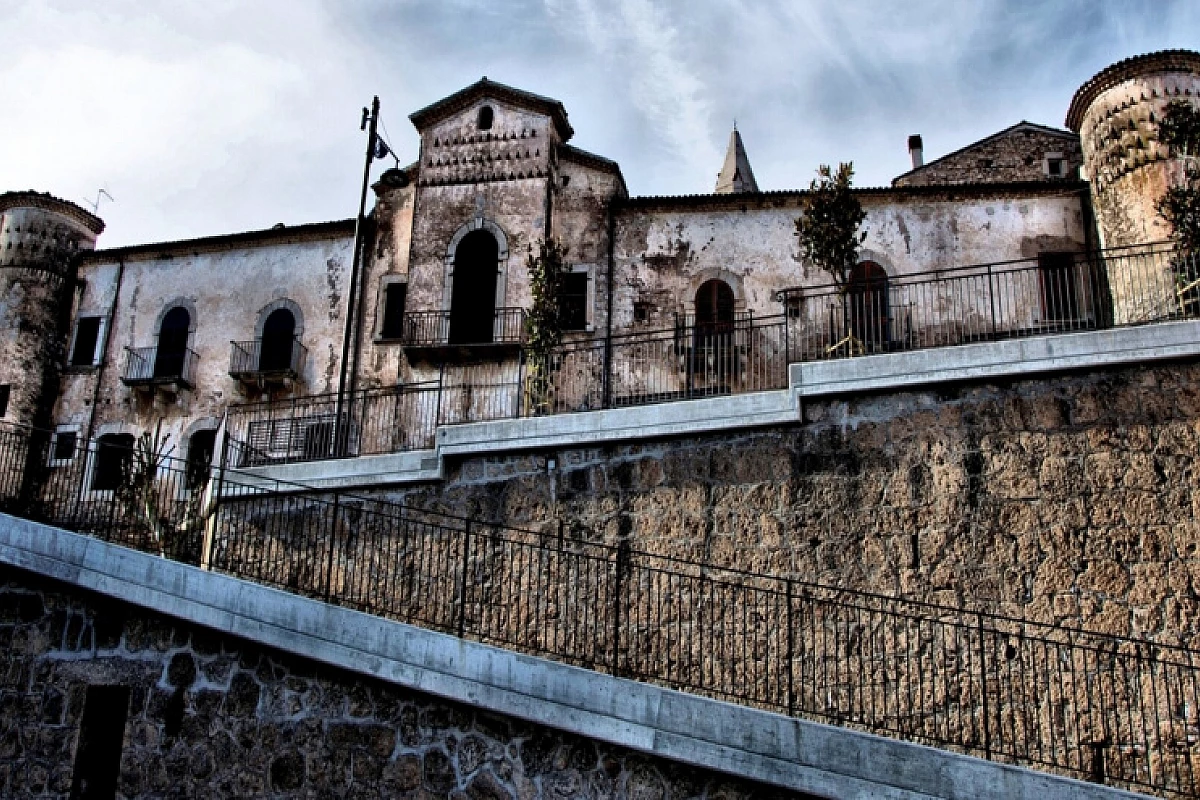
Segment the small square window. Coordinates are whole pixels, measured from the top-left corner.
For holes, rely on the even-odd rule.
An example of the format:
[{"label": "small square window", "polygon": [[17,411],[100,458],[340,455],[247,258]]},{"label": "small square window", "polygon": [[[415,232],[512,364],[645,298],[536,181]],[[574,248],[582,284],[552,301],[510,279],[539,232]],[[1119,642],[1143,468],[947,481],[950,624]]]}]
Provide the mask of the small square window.
[{"label": "small square window", "polygon": [[1063,161],[1059,158],[1051,158],[1047,160],[1047,172],[1052,177],[1061,177],[1063,174]]},{"label": "small square window", "polygon": [[61,430],[55,432],[53,442],[51,461],[57,463],[66,462],[72,460],[75,455],[78,439],[78,435],[76,431],[72,430]]},{"label": "small square window", "polygon": [[635,301],[633,308],[633,316],[635,322],[643,323],[649,320],[654,310],[654,305],[646,301]]}]

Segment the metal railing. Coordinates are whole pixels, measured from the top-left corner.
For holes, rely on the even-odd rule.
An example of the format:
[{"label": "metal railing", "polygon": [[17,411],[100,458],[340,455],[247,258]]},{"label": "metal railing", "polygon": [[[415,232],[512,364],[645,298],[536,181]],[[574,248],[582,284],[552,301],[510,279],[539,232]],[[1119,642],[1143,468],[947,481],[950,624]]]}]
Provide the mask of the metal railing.
[{"label": "metal railing", "polygon": [[130,386],[168,384],[173,383],[193,387],[195,383],[195,366],[199,356],[191,348],[166,348],[155,346],[154,347],[132,348],[126,347],[126,362],[121,381]]},{"label": "metal railing", "polygon": [[231,348],[229,374],[238,380],[259,378],[265,376],[288,376],[294,378],[302,374],[304,363],[307,357],[307,349],[296,336],[286,340],[274,340],[261,337],[253,340],[230,342]]},{"label": "metal railing", "polygon": [[278,481],[269,491],[231,469],[213,469],[217,490],[187,482],[187,464],[161,457],[153,471],[126,470],[120,491],[91,491],[88,473],[97,456],[95,443],[79,441],[71,459],[50,461],[50,433],[0,425],[0,510],[358,610],[593,669],[758,707],[1123,787],[1182,797],[1200,792],[1193,756],[1200,738],[1200,651],[692,562],[591,542],[599,533],[549,524],[546,531],[525,530],[337,492],[320,494]]},{"label": "metal railing", "polygon": [[485,323],[481,326],[478,320],[460,318],[447,311],[429,311],[405,312],[403,319],[401,340],[404,345],[415,347],[429,347],[454,345],[503,344],[522,344],[525,340],[525,323],[526,311],[521,308],[497,308],[490,326]]},{"label": "metal railing", "polygon": [[1107,328],[1200,316],[1200,296],[1195,279],[1200,278],[1200,259],[1179,253],[1167,243],[1085,253],[1050,253],[1037,258],[947,269],[848,286],[844,291],[832,285],[786,289],[776,294],[788,317],[788,361],[799,362]]}]

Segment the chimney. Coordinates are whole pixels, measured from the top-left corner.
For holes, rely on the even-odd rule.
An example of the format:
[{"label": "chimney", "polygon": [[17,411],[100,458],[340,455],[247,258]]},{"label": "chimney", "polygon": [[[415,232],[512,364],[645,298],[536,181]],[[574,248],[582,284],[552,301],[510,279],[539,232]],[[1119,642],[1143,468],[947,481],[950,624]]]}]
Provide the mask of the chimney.
[{"label": "chimney", "polygon": [[913,169],[923,166],[923,144],[921,134],[913,134],[908,137],[908,148],[910,155]]}]

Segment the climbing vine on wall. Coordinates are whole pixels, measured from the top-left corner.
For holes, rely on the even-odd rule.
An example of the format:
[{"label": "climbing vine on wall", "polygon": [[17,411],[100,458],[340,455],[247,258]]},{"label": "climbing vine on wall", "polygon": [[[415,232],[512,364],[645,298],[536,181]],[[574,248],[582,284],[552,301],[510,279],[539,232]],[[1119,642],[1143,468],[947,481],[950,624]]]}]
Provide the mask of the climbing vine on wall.
[{"label": "climbing vine on wall", "polygon": [[530,410],[537,415],[552,411],[553,375],[557,368],[557,352],[562,340],[561,307],[561,295],[568,267],[566,260],[568,249],[554,239],[543,240],[536,249],[530,248],[526,263],[529,276],[532,304],[526,320],[526,350],[527,365],[526,392]]}]

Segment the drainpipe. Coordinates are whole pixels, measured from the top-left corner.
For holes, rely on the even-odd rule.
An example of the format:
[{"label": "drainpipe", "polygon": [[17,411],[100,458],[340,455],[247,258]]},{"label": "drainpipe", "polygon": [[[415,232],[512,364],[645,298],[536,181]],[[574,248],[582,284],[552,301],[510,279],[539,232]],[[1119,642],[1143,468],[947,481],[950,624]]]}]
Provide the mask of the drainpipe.
[{"label": "drainpipe", "polygon": [[607,210],[608,245],[608,272],[607,276],[606,321],[602,407],[607,408],[611,406],[611,374],[612,354],[613,300],[615,281],[615,220],[614,205],[616,201],[615,195],[609,202]]}]

